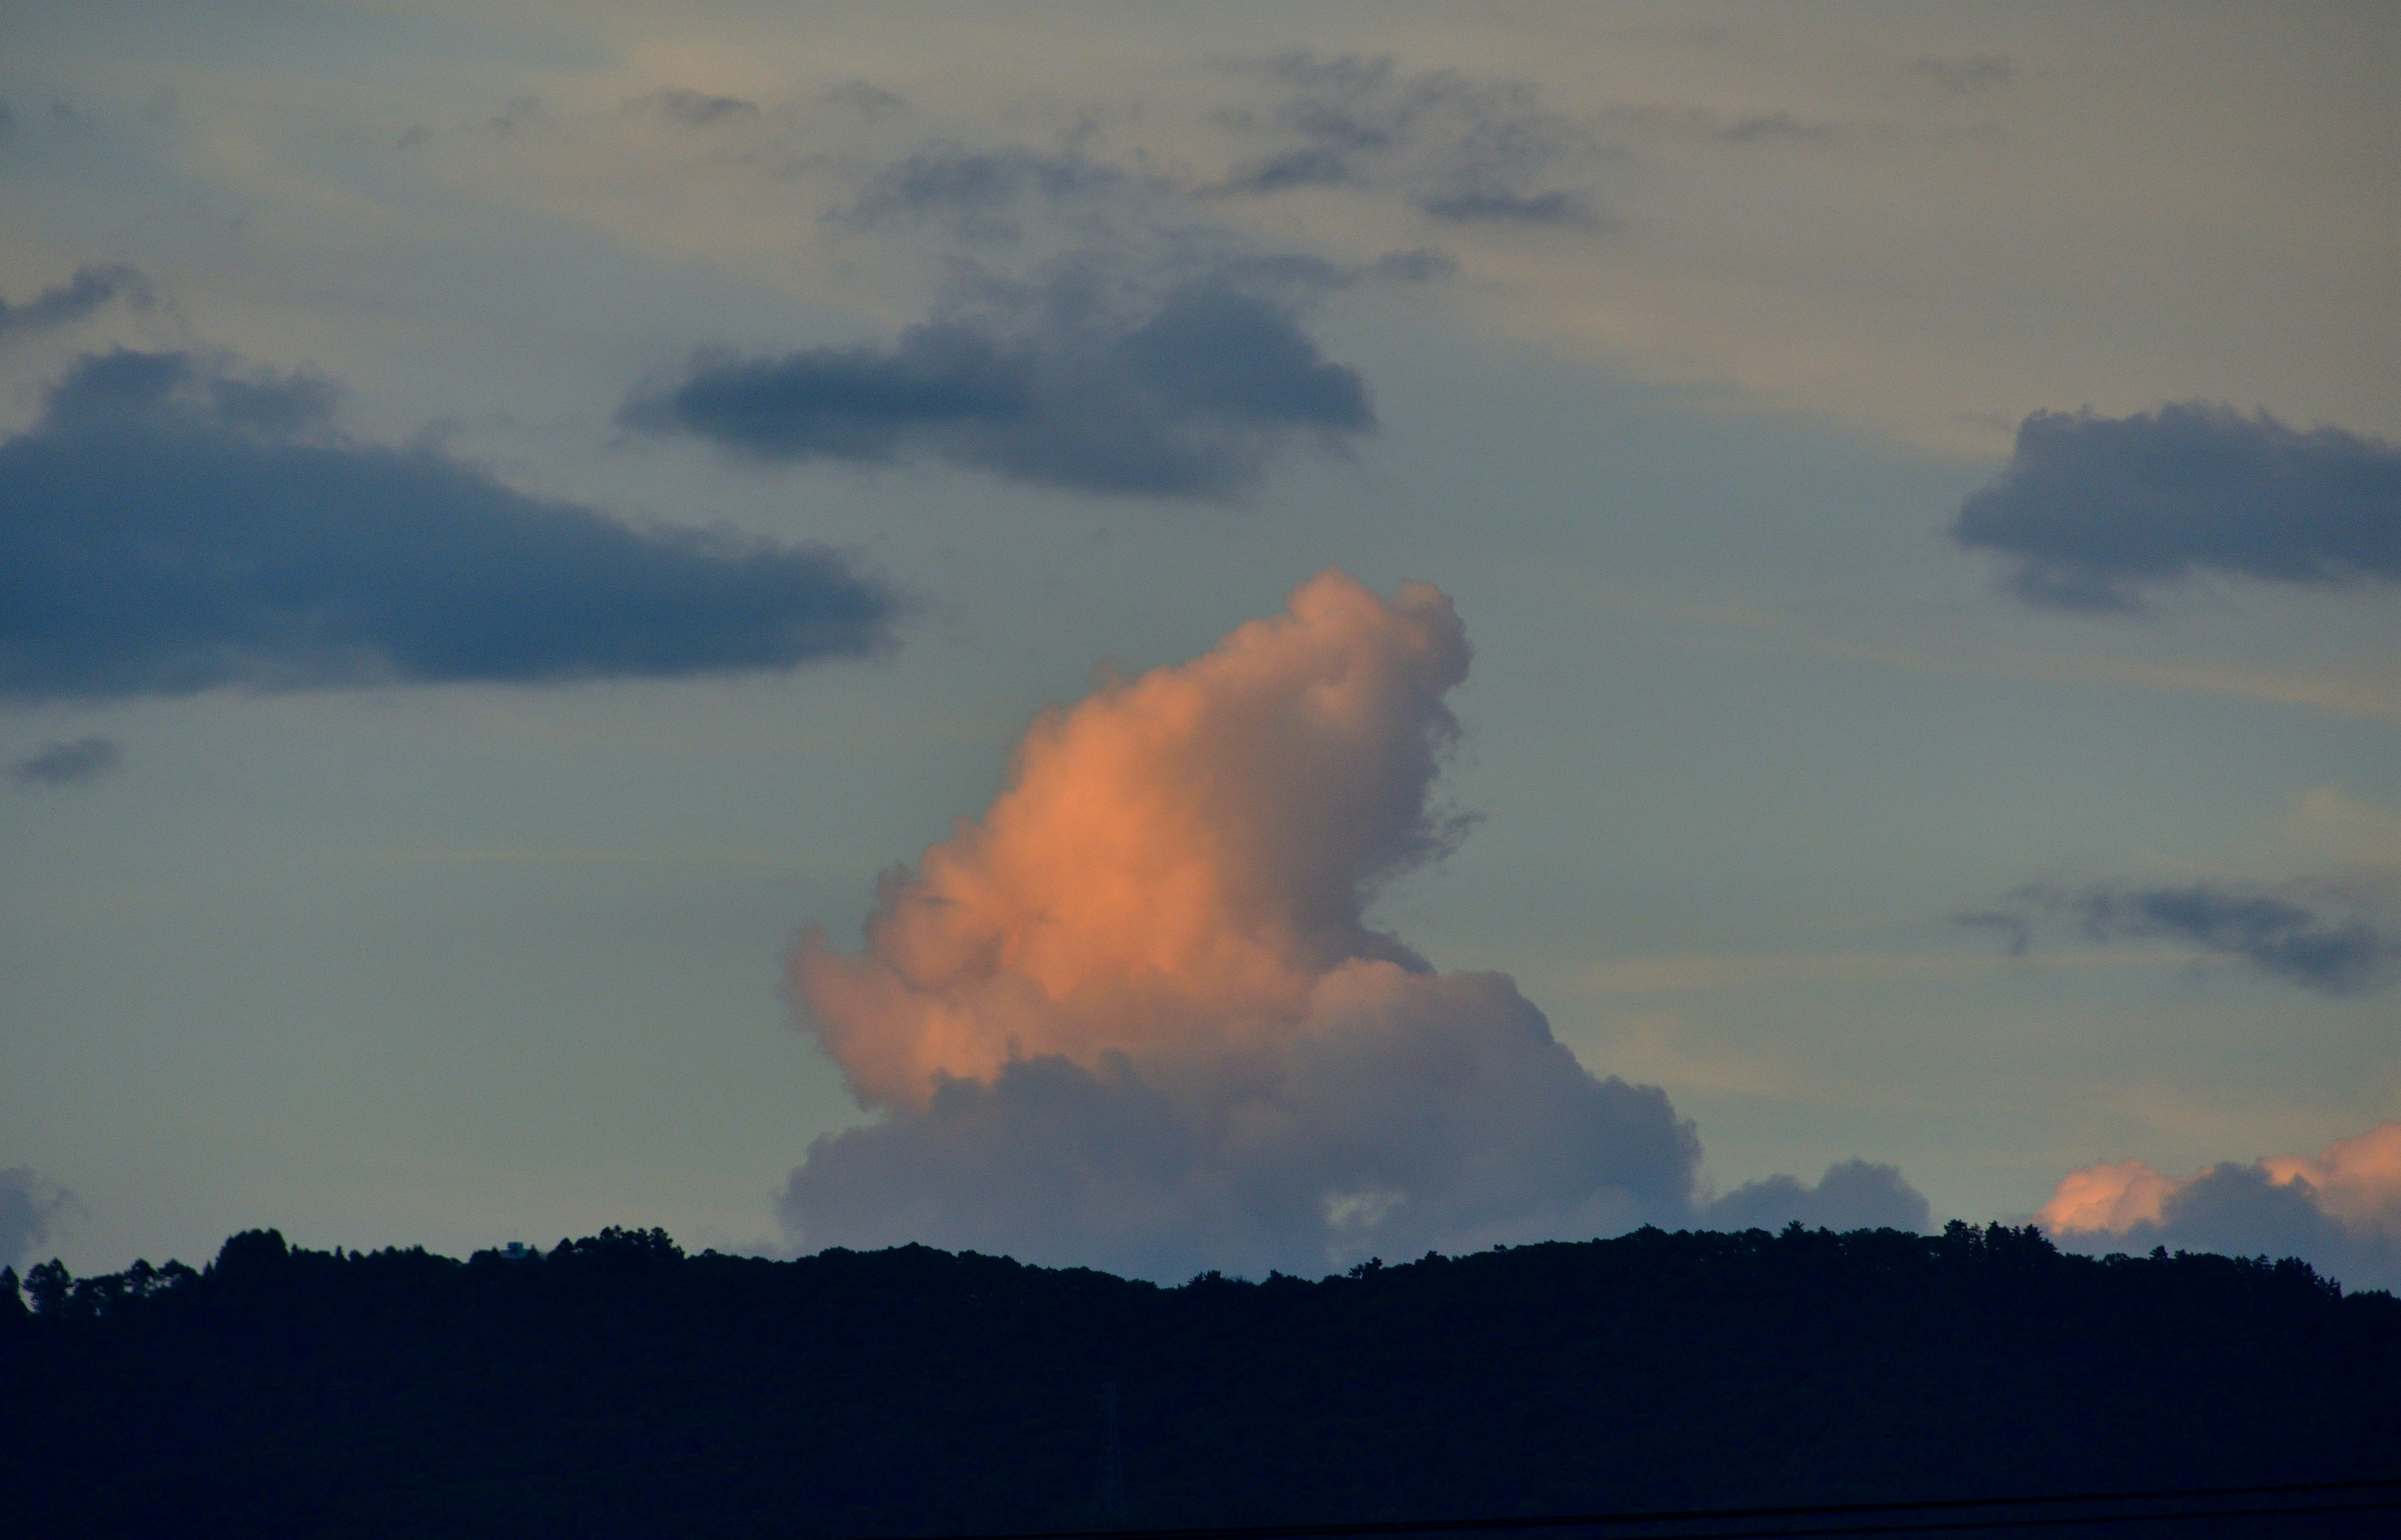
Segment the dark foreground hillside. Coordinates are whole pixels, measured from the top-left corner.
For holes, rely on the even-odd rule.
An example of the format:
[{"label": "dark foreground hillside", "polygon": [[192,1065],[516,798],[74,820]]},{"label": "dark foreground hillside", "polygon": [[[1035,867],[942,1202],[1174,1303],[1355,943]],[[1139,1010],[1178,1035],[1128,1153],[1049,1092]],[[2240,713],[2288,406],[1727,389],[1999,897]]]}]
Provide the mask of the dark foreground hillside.
[{"label": "dark foreground hillside", "polygon": [[[2194,1257],[2093,1259],[2059,1255],[2036,1231],[1955,1227],[1947,1233],[1640,1234],[1365,1269],[1324,1282],[1200,1280],[1177,1289],[915,1248],[782,1262],[679,1254],[663,1235],[610,1231],[533,1260],[292,1251],[272,1232],[236,1236],[206,1272],[146,1270],[79,1282],[36,1268],[30,1316],[0,1289],[0,1505],[18,1534],[731,1535],[864,1534],[1560,1512],[2326,1481],[2401,1474],[2401,1300],[2342,1293],[2301,1266]],[[2240,1533],[2384,1533],[2391,1512]],[[1113,1386],[1122,1507],[1104,1510]]]}]

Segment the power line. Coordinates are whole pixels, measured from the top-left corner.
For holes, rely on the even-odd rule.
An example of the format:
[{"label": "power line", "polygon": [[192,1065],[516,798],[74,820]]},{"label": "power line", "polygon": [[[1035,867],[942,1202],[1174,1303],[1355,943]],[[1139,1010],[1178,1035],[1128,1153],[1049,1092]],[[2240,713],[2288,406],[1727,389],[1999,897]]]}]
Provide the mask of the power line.
[{"label": "power line", "polygon": [[[1311,1540],[1363,1536],[1499,1533],[1589,1527],[1738,1522],[1919,1513],[1927,1514],[2149,1502],[2215,1501],[2222,1506],[2148,1513],[1953,1519],[1883,1525],[1674,1532],[1675,1540],[1734,1540],[1737,1537],[1888,1533],[2202,1519],[2373,1511],[2401,1508],[2401,1477],[2350,1481],[2086,1492],[2048,1495],[1707,1509],[1681,1509],[1529,1516],[1492,1516],[1333,1523],[1029,1532],[949,1535],[939,1540]],[[2394,1493],[2375,1501],[2237,1507],[2222,1506],[2227,1500],[2326,1495],[2370,1492]]]}]

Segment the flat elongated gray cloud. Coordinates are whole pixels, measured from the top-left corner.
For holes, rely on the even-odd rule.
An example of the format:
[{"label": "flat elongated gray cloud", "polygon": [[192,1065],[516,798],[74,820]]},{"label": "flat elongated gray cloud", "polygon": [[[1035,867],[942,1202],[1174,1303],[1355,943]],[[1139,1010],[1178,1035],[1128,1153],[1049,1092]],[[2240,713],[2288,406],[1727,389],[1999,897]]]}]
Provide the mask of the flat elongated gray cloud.
[{"label": "flat elongated gray cloud", "polygon": [[1928,1227],[1929,1203],[1902,1176],[1897,1166],[1854,1159],[1831,1165],[1814,1188],[1790,1176],[1778,1176],[1749,1183],[1698,1207],[1695,1218],[1699,1228],[1722,1230],[1780,1229],[1791,1223],[1837,1231],[1886,1228],[1923,1233]]},{"label": "flat elongated gray cloud", "polygon": [[120,297],[136,306],[148,304],[151,291],[146,278],[137,268],[118,264],[89,264],[77,268],[66,282],[46,288],[30,300],[12,303],[0,298],[0,345],[15,337],[76,322]]},{"label": "flat elongated gray cloud", "polygon": [[687,88],[666,88],[626,102],[625,108],[630,113],[652,114],[683,128],[705,128],[733,118],[756,117],[760,111],[759,104],[747,99],[706,93]]},{"label": "flat elongated gray cloud", "polygon": [[0,1266],[11,1266],[35,1258],[35,1248],[57,1238],[69,1223],[86,1212],[72,1192],[26,1167],[0,1168]]},{"label": "flat elongated gray cloud", "polygon": [[1054,288],[1027,314],[938,320],[909,329],[890,347],[812,348],[768,359],[713,352],[696,354],[680,378],[638,391],[622,414],[630,427],[692,433],[757,461],[884,462],[916,457],[942,460],[1017,480],[1094,492],[1228,500],[1255,487],[1271,457],[1296,437],[1336,449],[1376,426],[1366,384],[1353,369],[1324,359],[1289,303],[1219,282],[1192,282],[1131,315],[1079,288]]},{"label": "flat elongated gray cloud", "polygon": [[2273,889],[2228,883],[2154,887],[2103,885],[2074,890],[2036,884],[2017,890],[2001,909],[1961,916],[1963,924],[2002,931],[2013,955],[2027,955],[2044,923],[2056,921],[2088,942],[2104,944],[2129,940],[2163,940],[2187,945],[2204,955],[2232,957],[2267,975],[2321,993],[2339,996],[2364,992],[2390,983],[2401,959],[2401,939],[2367,913],[2341,908],[2298,888]]},{"label": "flat elongated gray cloud", "polygon": [[1443,701],[1470,662],[1464,633],[1446,597],[1420,583],[1386,601],[1337,571],[1297,588],[1285,614],[1238,628],[1204,656],[1111,684],[1028,729],[1007,788],[984,813],[882,884],[861,953],[836,953],[820,931],[804,934],[791,970],[807,1025],[879,1121],[816,1140],[779,1200],[785,1231],[803,1248],[924,1242],[1173,1280],[1202,1271],[1327,1272],[1367,1258],[1703,1222],[1923,1223],[1925,1206],[1889,1167],[1837,1166],[1814,1189],[1782,1177],[1702,1209],[1694,1201],[1700,1143],[1662,1091],[1586,1070],[1504,974],[1438,971],[1365,917],[1377,885],[1448,849],[1463,830],[1430,800],[1455,723]]},{"label": "flat elongated gray cloud", "polygon": [[2030,603],[2069,610],[2134,609],[2143,590],[2202,574],[2322,585],[2401,581],[2401,447],[2336,429],[2296,430],[2261,412],[2248,416],[2200,402],[2115,419],[2090,413],[2035,412],[2021,424],[2012,456],[1994,483],[1966,498],[1951,533],[1959,544],[2009,558],[2010,588]]},{"label": "flat elongated gray cloud", "polygon": [[435,681],[548,681],[618,676],[659,677],[772,668],[866,653],[885,641],[897,601],[833,553],[693,531],[634,529],[584,507],[529,497],[434,450],[362,445],[335,433],[327,414],[334,388],[310,378],[241,373],[189,353],[114,352],[85,358],[53,387],[37,424],[0,447],[0,695],[37,699],[183,693],[227,684],[281,688]]},{"label": "flat elongated gray cloud", "polygon": [[54,742],[7,765],[7,777],[18,785],[37,788],[92,784],[122,767],[125,757],[121,744],[104,736],[89,736],[75,739]]}]

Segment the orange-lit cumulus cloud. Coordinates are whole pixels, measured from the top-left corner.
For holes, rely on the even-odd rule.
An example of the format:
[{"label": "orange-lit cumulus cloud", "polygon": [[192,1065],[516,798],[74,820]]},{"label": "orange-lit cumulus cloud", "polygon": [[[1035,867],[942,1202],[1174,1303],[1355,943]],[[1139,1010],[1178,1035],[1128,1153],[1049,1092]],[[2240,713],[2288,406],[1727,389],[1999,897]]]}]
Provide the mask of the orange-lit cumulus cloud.
[{"label": "orange-lit cumulus cloud", "polygon": [[2243,1164],[2224,1163],[2182,1176],[2167,1176],[2139,1159],[2078,1168],[2062,1178],[2036,1220],[2060,1239],[2176,1245],[2206,1250],[2301,1255],[2361,1286],[2401,1286],[2401,1121],[2386,1121],[2360,1135],[2335,1141],[2320,1156],[2279,1155]]},{"label": "orange-lit cumulus cloud", "polygon": [[1223,1049],[1286,1038],[1330,999],[1395,987],[1390,976],[1420,965],[1394,941],[1365,928],[1361,914],[1372,883],[1434,850],[1443,833],[1425,812],[1439,751],[1456,731],[1441,698],[1468,670],[1465,633],[1447,598],[1427,584],[1406,584],[1390,603],[1343,573],[1328,571],[1294,592],[1287,615],[1243,625],[1203,657],[1115,684],[1036,722],[1021,743],[1008,787],[983,816],[924,854],[915,875],[885,893],[858,957],[832,952],[819,934],[803,940],[793,978],[822,1040],[864,1102],[926,1107],[938,1076],[988,1079],[1010,1058],[1056,1053],[1091,1069],[1105,1052]]},{"label": "orange-lit cumulus cloud", "polygon": [[[809,1024],[880,1121],[816,1140],[782,1198],[784,1223],[803,1248],[919,1241],[1177,1279],[1200,1269],[1320,1271],[1362,1258],[1692,1221],[1698,1140],[1661,1091],[1589,1074],[1503,974],[1441,974],[1363,918],[1378,884],[1440,852],[1461,827],[1429,802],[1455,723],[1443,698],[1468,672],[1470,648],[1448,599],[1421,583],[1385,599],[1337,571],[1297,588],[1284,614],[1242,626],[1202,657],[1110,684],[1030,727],[996,801],[885,885],[857,956],[808,934],[794,956],[793,983]],[[1922,1223],[1925,1204],[1890,1168],[1860,1166],[1811,1189],[1787,1179],[1744,1191],[1744,1223],[1825,1212],[1860,1222]]]}]

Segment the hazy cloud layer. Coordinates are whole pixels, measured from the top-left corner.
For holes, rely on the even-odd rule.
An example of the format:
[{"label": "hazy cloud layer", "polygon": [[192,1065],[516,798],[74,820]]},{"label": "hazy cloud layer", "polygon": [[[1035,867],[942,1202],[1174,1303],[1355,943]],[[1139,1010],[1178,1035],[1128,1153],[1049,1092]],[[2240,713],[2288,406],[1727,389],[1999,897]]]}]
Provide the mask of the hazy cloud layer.
[{"label": "hazy cloud layer", "polygon": [[2337,1141],[2319,1156],[2277,1155],[2245,1164],[2226,1162],[2181,1177],[2166,1176],[2140,1159],[2079,1168],[2064,1177],[2036,1218],[2064,1243],[2084,1249],[2147,1250],[2154,1246],[2243,1255],[2298,1256],[2355,1287],[2401,1288],[2401,1122],[2387,1121],[2358,1136]]},{"label": "hazy cloud layer", "polygon": [[1929,1225],[1929,1204],[1905,1179],[1896,1166],[1851,1159],[1830,1166],[1814,1189],[1790,1176],[1779,1176],[1746,1184],[1698,1208],[1697,1227],[1716,1230],[1779,1229],[1790,1223],[1838,1231],[1886,1228],[1923,1232]]},{"label": "hazy cloud layer", "polygon": [[1223,499],[1249,490],[1274,454],[1296,436],[1335,449],[1375,427],[1366,384],[1353,369],[1324,360],[1289,303],[1249,288],[1200,282],[1131,311],[1086,285],[1060,284],[1008,313],[978,313],[913,326],[889,347],[815,348],[766,359],[704,351],[679,379],[638,392],[623,414],[631,427],[693,433],[755,460],[880,463],[911,458],[937,459],[1023,481],[1093,492]]},{"label": "hazy cloud layer", "polygon": [[2014,453],[1995,483],[1965,499],[1951,534],[1961,545],[2009,558],[2012,590],[2037,606],[2123,611],[2136,606],[2142,590],[2203,573],[2314,585],[2401,581],[2401,449],[2382,440],[2329,428],[2300,432],[2261,412],[2247,417],[2223,406],[2192,402],[2118,419],[2087,413],[2033,413],[2019,428]]},{"label": "hazy cloud layer", "polygon": [[398,681],[539,681],[772,668],[870,651],[884,640],[895,602],[831,553],[684,531],[636,529],[583,507],[529,497],[434,450],[363,445],[335,433],[328,416],[334,388],[312,378],[240,373],[194,354],[117,352],[85,358],[50,391],[41,420],[0,447],[0,696],[64,698],[186,692],[228,684],[283,689]]},{"label": "hazy cloud layer", "polygon": [[37,1247],[58,1238],[72,1221],[86,1212],[73,1193],[25,1167],[0,1168],[0,1266],[15,1266],[38,1259]]},{"label": "hazy cloud layer", "polygon": [[[836,953],[820,931],[804,935],[791,974],[809,1025],[880,1121],[817,1140],[781,1200],[787,1230],[801,1246],[886,1244],[911,1239],[1176,1279],[1204,1267],[1319,1272],[1362,1258],[1693,1221],[1697,1138],[1659,1091],[1585,1071],[1503,974],[1437,972],[1364,917],[1377,885],[1444,850],[1464,828],[1430,800],[1455,724],[1443,700],[1469,667],[1465,633],[1444,595],[1411,584],[1388,602],[1338,571],[1296,589],[1285,615],[1241,626],[1204,657],[1114,683],[1035,722],[1019,747],[1008,787],[981,816],[885,881],[860,955]],[[1813,1191],[1789,1180],[1726,1200],[1732,1217],[1923,1217],[1888,1169],[1840,1167]]]},{"label": "hazy cloud layer", "polygon": [[89,736],[53,743],[9,763],[5,771],[8,779],[21,786],[39,788],[91,784],[120,769],[125,758],[121,744],[103,736]]},{"label": "hazy cloud layer", "polygon": [[100,264],[79,266],[66,282],[44,289],[32,299],[12,303],[0,297],[0,346],[22,336],[80,321],[119,296],[137,306],[147,305],[151,296],[147,281],[138,269],[124,265]]},{"label": "hazy cloud layer", "polygon": [[1073,150],[1042,150],[1015,145],[978,148],[945,141],[923,144],[873,174],[850,208],[837,212],[835,219],[863,228],[885,228],[928,219],[947,220],[954,231],[972,241],[1013,242],[1022,235],[1021,213],[1030,203],[1049,205],[1049,212],[1115,198],[1133,191],[1136,179],[1119,168]]},{"label": "hazy cloud layer", "polygon": [[1404,74],[1389,57],[1292,55],[1252,67],[1275,88],[1280,98],[1263,113],[1228,115],[1278,145],[1233,169],[1217,190],[1258,196],[1306,187],[1383,188],[1400,191],[1422,214],[1450,224],[1595,226],[1600,218],[1583,189],[1547,185],[1549,174],[1584,136],[1566,117],[1540,106],[1535,87],[1523,81],[1479,79],[1450,70]]},{"label": "hazy cloud layer", "polygon": [[747,99],[707,93],[686,88],[665,88],[627,102],[624,109],[631,114],[654,116],[682,128],[705,128],[731,119],[757,117],[761,109],[757,103]]},{"label": "hazy cloud layer", "polygon": [[2089,942],[2104,944],[2133,940],[2161,940],[2190,947],[2204,955],[2234,958],[2265,974],[2322,993],[2340,996],[2364,992],[2390,983],[2401,959],[2401,941],[2377,916],[2298,887],[2271,889],[2255,885],[2197,884],[2175,887],[2096,886],[2077,891],[2036,884],[2017,890],[2000,909],[1962,916],[1962,924],[2002,931],[2013,955],[2028,955],[2043,930],[2055,925]]}]

